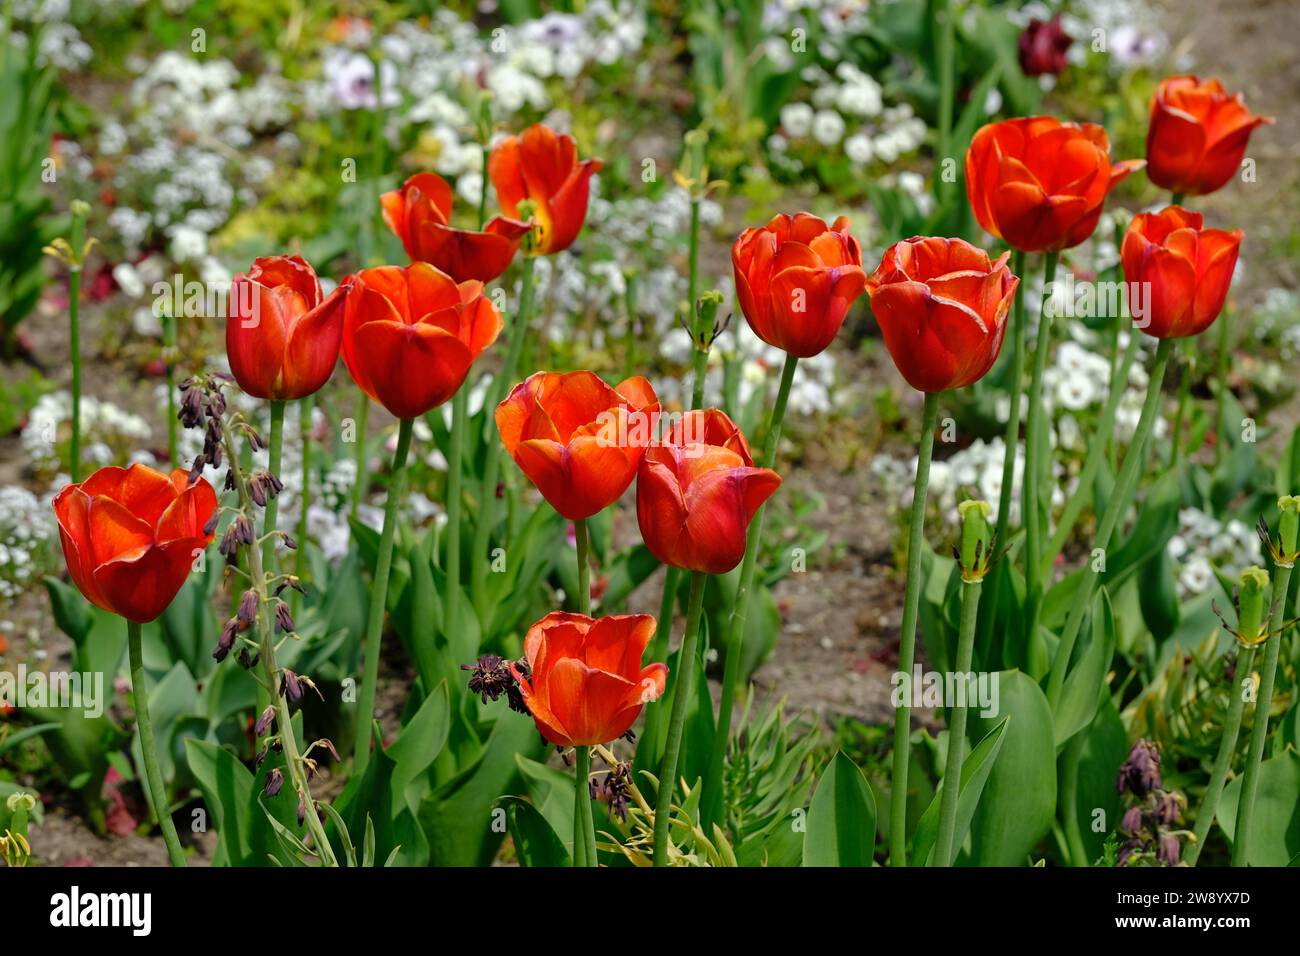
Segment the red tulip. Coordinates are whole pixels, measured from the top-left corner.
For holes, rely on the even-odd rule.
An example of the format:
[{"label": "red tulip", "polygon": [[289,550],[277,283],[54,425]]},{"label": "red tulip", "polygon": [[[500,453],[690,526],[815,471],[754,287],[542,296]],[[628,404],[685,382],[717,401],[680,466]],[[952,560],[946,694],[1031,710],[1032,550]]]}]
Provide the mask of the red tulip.
[{"label": "red tulip", "polygon": [[1067,53],[1073,39],[1061,27],[1061,14],[1057,13],[1049,22],[1031,19],[1018,39],[1020,65],[1026,76],[1055,75],[1063,72],[1067,65]]},{"label": "red tulip", "polygon": [[1198,335],[1214,322],[1225,303],[1243,235],[1241,230],[1202,229],[1202,215],[1172,205],[1160,212],[1135,215],[1124,237],[1121,253],[1124,274],[1130,290],[1130,305],[1136,327],[1157,338],[1177,338]]},{"label": "red tulip", "polygon": [[960,239],[912,237],[889,248],[867,284],[868,296],[888,349],[898,369],[913,388],[929,393],[968,386],[988,372],[999,354],[1006,327],[1006,320],[1019,280],[1007,267],[1008,252],[992,262],[985,252]]},{"label": "red tulip", "polygon": [[1083,243],[1095,229],[1107,194],[1120,181],[1144,164],[1141,159],[1112,163],[1109,157],[1109,142],[1104,129],[1094,124],[1063,123],[1049,116],[1005,120],[984,126],[976,133],[966,157],[966,182],[969,201],[980,226],[1023,252],[1056,251]]},{"label": "red tulip", "polygon": [[823,220],[805,212],[793,216],[777,215],[763,227],[743,231],[732,247],[732,259],[739,304],[751,328],[760,339],[799,358],[822,353],[834,338],[865,285],[859,242],[848,232],[848,218],[840,216],[829,228]]},{"label": "red tulip", "polygon": [[1260,125],[1274,123],[1272,118],[1253,115],[1245,106],[1241,94],[1229,95],[1217,79],[1202,81],[1193,75],[1166,78],[1160,83],[1153,98],[1147,142],[1148,177],[1155,184],[1176,193],[1202,195],[1214,192],[1227,183],[1241,165],[1251,133]]},{"label": "red tulip", "polygon": [[178,593],[198,556],[213,539],[208,525],[217,508],[216,493],[203,477],[190,484],[186,469],[177,469],[168,476],[138,463],[129,468],[103,467],[82,482],[64,487],[53,500],[64,554],[72,580],[91,603],[136,623],[147,623],[160,616]]},{"label": "red tulip", "polygon": [[674,427],[664,441],[648,448],[638,473],[637,508],[639,527],[648,549],[662,562],[680,568],[712,574],[726,574],[744,557],[748,525],[757,511],[781,484],[781,478],[771,469],[754,467],[747,442],[737,426],[719,409],[688,412]]},{"label": "red tulip", "polygon": [[482,282],[470,281],[459,283],[427,263],[416,262],[405,268],[386,266],[364,270],[352,277],[346,304],[342,353],[344,363],[359,388],[398,418],[415,418],[450,399],[461,386],[474,360],[495,340],[503,325],[500,315],[483,292]]},{"label": "red tulip", "polygon": [[612,388],[593,373],[585,370],[566,373],[537,372],[516,387],[496,409],[496,419],[505,449],[544,497],[562,516],[575,521],[594,515],[619,499],[630,484],[648,444],[653,440],[660,404],[648,381],[637,375]]},{"label": "red tulip", "polygon": [[663,662],[641,667],[642,654],[655,633],[656,620],[648,615],[620,615],[594,619],[583,615],[554,611],[530,627],[523,644],[529,675],[522,675],[516,665],[511,665],[523,698],[542,736],[558,747],[593,746],[616,740],[629,730],[646,704],[659,698],[664,692],[668,670]]},{"label": "red tulip", "polygon": [[453,228],[450,224],[453,198],[451,187],[436,173],[422,173],[408,178],[400,189],[381,195],[381,201],[385,223],[399,237],[412,261],[428,262],[458,281],[476,280],[487,283],[504,273],[516,253],[520,240],[529,230],[529,224],[498,216],[489,221],[481,232]]},{"label": "red tulip", "polygon": [[578,162],[576,143],[570,135],[561,135],[541,124],[535,124],[518,136],[508,137],[494,147],[489,156],[488,171],[496,190],[500,206],[506,214],[517,219],[521,218],[520,203],[527,200],[534,204],[532,218],[537,232],[530,252],[545,255],[561,252],[572,244],[581,230],[587,213],[590,177],[604,166],[599,158]]},{"label": "red tulip", "polygon": [[237,275],[233,280],[226,331],[226,347],[231,370],[240,387],[248,394],[262,399],[289,400],[305,397],[319,390],[331,376],[338,359],[343,326],[343,285],[324,298],[314,269],[299,256],[273,256],[256,259],[248,272]]}]

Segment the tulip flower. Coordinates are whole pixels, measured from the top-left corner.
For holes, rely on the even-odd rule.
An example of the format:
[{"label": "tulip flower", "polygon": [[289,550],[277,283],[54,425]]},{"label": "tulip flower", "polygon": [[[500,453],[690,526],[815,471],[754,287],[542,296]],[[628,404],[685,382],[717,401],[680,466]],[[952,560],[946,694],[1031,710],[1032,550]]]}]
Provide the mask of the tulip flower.
[{"label": "tulip flower", "polygon": [[642,668],[642,655],[654,633],[655,619],[649,615],[618,615],[595,619],[584,615],[558,611],[548,614],[529,629],[523,643],[528,674],[515,673],[524,702],[545,739],[559,747],[585,747],[608,743],[626,734],[647,703],[656,700],[663,694],[668,670],[662,662]]},{"label": "tulip flower", "polygon": [[543,738],[559,747],[574,747],[576,765],[574,823],[572,854],[574,866],[596,866],[597,862],[589,786],[591,747],[613,741],[627,733],[647,703],[658,699],[664,692],[668,669],[662,662],[642,667],[642,656],[655,631],[655,619],[648,615],[621,615],[598,618],[558,611],[548,614],[529,629],[524,641],[525,674],[516,664],[509,665],[524,703]]},{"label": "tulip flower", "polygon": [[859,242],[848,232],[848,219],[840,216],[829,228],[824,221],[808,213],[777,215],[763,227],[745,229],[731,248],[738,301],[749,325],[760,339],[794,356],[804,358],[824,352],[838,332],[855,300],[866,287]]},{"label": "tulip flower", "polygon": [[726,574],[740,563],[746,547],[748,526],[755,513],[779,486],[782,479],[769,468],[755,468],[745,436],[721,410],[689,411],[662,442],[649,447],[640,465],[637,486],[637,511],[641,534],[648,548],[661,562],[679,568],[711,574]]},{"label": "tulip flower", "polygon": [[503,211],[514,219],[530,219],[520,209],[525,200],[531,204],[531,217],[536,233],[526,246],[530,254],[548,255],[564,251],[575,241],[584,223],[588,207],[590,178],[604,166],[600,159],[578,160],[576,143],[570,135],[558,133],[542,124],[535,124],[519,135],[507,137],[491,150],[487,167]]},{"label": "tulip flower", "polygon": [[1009,252],[992,261],[985,252],[960,239],[913,237],[890,246],[866,286],[872,310],[880,325],[886,346],[900,372],[911,386],[921,392],[936,392],[968,386],[985,375],[997,359],[1007,325],[1006,321],[1019,280],[1008,267]]},{"label": "tulip flower", "polygon": [[68,485],[52,501],[65,558],[73,582],[91,603],[126,619],[133,698],[148,797],[157,817],[172,866],[185,866],[185,858],[170,813],[157,757],[143,665],[142,626],[160,616],[180,590],[195,561],[212,540],[218,501],[212,486],[201,477],[191,482],[185,469],[177,469],[168,476],[138,463],[128,468],[108,467],[98,470],[81,483]]},{"label": "tulip flower", "polygon": [[330,377],[337,362],[343,330],[343,305],[347,282],[325,297],[313,268],[299,256],[275,256],[256,259],[248,272],[237,275],[232,284],[226,334],[227,353],[232,373],[244,392],[258,398],[277,400],[299,399],[318,391]]},{"label": "tulip flower", "polygon": [[429,264],[418,261],[405,268],[387,266],[363,270],[352,277],[346,303],[342,345],[343,362],[360,389],[400,419],[413,419],[446,402],[461,386],[473,361],[495,340],[502,326],[501,317],[477,281],[458,282]]},{"label": "tulip flower", "polygon": [[398,436],[380,540],[368,622],[356,738],[354,742],[354,763],[360,771],[369,761],[371,727],[385,605],[397,517],[415,418],[450,399],[461,387],[474,360],[496,339],[503,320],[477,281],[457,282],[428,263],[416,262],[405,268],[387,266],[364,270],[352,277],[346,303],[342,354],[345,366],[360,388],[400,420]]},{"label": "tulip flower", "polygon": [[565,373],[537,372],[515,388],[496,409],[496,419],[504,448],[552,506],[563,516],[577,522],[592,516],[619,499],[630,484],[652,439],[660,404],[648,381],[636,375],[612,389],[590,370]]},{"label": "tulip flower", "polygon": [[1223,187],[1240,167],[1252,132],[1261,125],[1274,123],[1273,118],[1253,115],[1245,106],[1241,94],[1229,95],[1217,79],[1201,80],[1194,75],[1166,78],[1158,86],[1152,101],[1146,152],[1148,177],[1153,183],[1178,195],[1205,195]]},{"label": "tulip flower", "polygon": [[980,225],[1015,248],[1027,252],[1057,251],[1080,244],[1093,234],[1107,194],[1120,181],[1144,164],[1141,159],[1114,163],[1109,159],[1109,141],[1103,128],[1094,124],[1064,123],[1048,116],[1012,119],[986,125],[975,134],[966,157],[966,179],[969,202]]},{"label": "tulip flower", "polygon": [[1123,270],[1130,292],[1132,305],[1134,325],[1155,338],[1181,338],[1200,334],[1214,322],[1224,307],[1243,235],[1242,230],[1204,229],[1202,215],[1173,205],[1157,213],[1140,213],[1133,218],[1123,240],[1121,255]]},{"label": "tulip flower", "polygon": [[129,468],[108,467],[98,470],[82,482],[64,487],[52,501],[68,570],[76,586],[91,603],[141,625],[159,617],[183,585],[197,555],[206,548],[214,532],[207,526],[217,507],[215,491],[203,477],[190,484],[186,469],[177,469],[169,476],[137,463]]},{"label": "tulip flower", "polygon": [[517,250],[521,239],[530,229],[529,224],[500,216],[493,218],[478,232],[451,227],[453,195],[450,185],[435,173],[421,173],[407,179],[400,189],[383,194],[381,199],[384,221],[401,241],[412,261],[428,262],[457,281],[475,280],[486,283],[497,278],[505,272]]},{"label": "tulip flower", "polygon": [[1020,67],[1026,76],[1058,75],[1067,67],[1067,53],[1072,43],[1072,39],[1061,26],[1061,15],[1059,11],[1051,20],[1046,22],[1032,18],[1019,36],[1018,42]]}]

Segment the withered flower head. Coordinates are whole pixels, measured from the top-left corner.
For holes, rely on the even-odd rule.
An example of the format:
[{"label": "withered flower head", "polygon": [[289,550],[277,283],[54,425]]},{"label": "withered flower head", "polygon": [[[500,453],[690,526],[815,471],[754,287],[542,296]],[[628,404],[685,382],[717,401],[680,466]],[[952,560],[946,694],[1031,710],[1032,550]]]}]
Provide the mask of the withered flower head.
[{"label": "withered flower head", "polygon": [[1138,797],[1144,797],[1152,791],[1161,787],[1160,760],[1160,752],[1153,742],[1140,738],[1133,746],[1127,759],[1120,769],[1115,788],[1121,793],[1128,790]]},{"label": "withered flower head", "polygon": [[[497,700],[502,694],[506,695],[508,705],[512,711],[524,714],[528,713],[516,680],[510,669],[511,662],[491,653],[480,657],[474,664],[461,666],[461,670],[467,670],[473,672],[468,684],[470,692],[479,694],[483,703]],[[527,677],[529,672],[525,661],[514,662],[517,668]]]},{"label": "withered flower head", "polygon": [[273,797],[278,795],[282,787],[284,780],[283,773],[278,767],[270,771],[267,778],[264,790],[264,796]]}]

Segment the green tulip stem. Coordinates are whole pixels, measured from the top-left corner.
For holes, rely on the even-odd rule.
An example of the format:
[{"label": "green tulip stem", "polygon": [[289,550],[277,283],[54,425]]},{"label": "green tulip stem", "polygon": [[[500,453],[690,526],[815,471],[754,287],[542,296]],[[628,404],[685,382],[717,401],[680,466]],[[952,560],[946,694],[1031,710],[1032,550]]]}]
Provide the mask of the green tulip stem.
[{"label": "green tulip stem", "polygon": [[[271,400],[270,405],[270,419],[268,443],[268,472],[278,479],[282,463],[283,429],[286,402],[282,400]],[[267,494],[263,514],[262,539],[262,564],[265,572],[274,574],[276,566],[275,544],[278,513],[278,496]]]},{"label": "green tulip stem", "polygon": [[1022,519],[1026,532],[1025,546],[1026,616],[1030,647],[1034,646],[1041,609],[1044,576],[1041,559],[1042,545],[1039,494],[1047,449],[1044,445],[1044,432],[1042,392],[1046,361],[1051,341],[1052,314],[1049,308],[1060,253],[1047,252],[1044,265],[1044,285],[1028,403],[1025,464],[1022,481]]},{"label": "green tulip stem", "polygon": [[[948,731],[938,830],[933,857],[935,865],[941,867],[951,866],[953,859],[961,773],[964,760],[965,742],[968,709],[964,703],[953,707],[952,718]],[[961,587],[961,608],[955,673],[960,676],[971,671],[976,623],[982,582],[963,580]]]},{"label": "green tulip stem", "polygon": [[591,616],[590,555],[590,535],[587,519],[579,519],[574,521],[578,585],[577,604],[579,613],[587,616]]},{"label": "green tulip stem", "polygon": [[171,814],[157,758],[156,745],[148,701],[148,689],[144,670],[142,650],[142,624],[127,620],[128,643],[132,688],[149,800],[163,834],[172,867],[186,867],[186,860]]},{"label": "green tulip stem", "polygon": [[354,775],[359,776],[364,773],[370,757],[373,715],[387,595],[399,506],[403,493],[407,457],[411,442],[414,419],[401,419],[399,427],[398,440],[386,500],[384,518],[370,600],[364,655],[363,681],[356,719],[356,731],[353,754]]},{"label": "green tulip stem", "polygon": [[[927,493],[940,393],[926,393],[924,403],[908,541],[907,568],[903,615],[900,638],[898,669],[906,681],[911,681],[915,660],[915,647],[921,585],[921,561],[924,544],[924,527]],[[892,776],[890,802],[890,866],[906,867],[906,820],[911,708],[907,699],[895,710]]]},{"label": "green tulip stem", "polygon": [[594,867],[598,865],[595,847],[594,822],[589,786],[591,761],[591,748],[587,746],[575,746],[575,801],[573,847],[573,863],[575,867]]},{"label": "green tulip stem", "polygon": [[693,695],[696,649],[707,574],[693,571],[684,638],[679,652],[676,678],[672,692],[672,703],[665,748],[659,771],[654,826],[653,862],[656,867],[666,866],[668,862],[668,847],[673,801],[686,714]]}]

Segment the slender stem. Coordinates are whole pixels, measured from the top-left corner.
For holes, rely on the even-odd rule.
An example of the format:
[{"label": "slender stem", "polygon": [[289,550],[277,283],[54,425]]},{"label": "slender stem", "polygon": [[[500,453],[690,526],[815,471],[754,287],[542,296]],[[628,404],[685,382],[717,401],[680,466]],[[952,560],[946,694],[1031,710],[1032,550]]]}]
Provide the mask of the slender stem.
[{"label": "slender stem", "polygon": [[[304,819],[322,866],[338,867],[338,862],[319,817],[304,769],[287,697],[278,687],[281,676],[276,657],[274,610],[269,584],[270,577],[262,562],[261,552],[255,547],[246,549],[250,581],[258,596],[259,659],[265,675],[264,688],[260,682],[258,690],[267,690],[275,699],[277,735],[293,789],[307,810]],[[223,438],[229,467],[242,509],[251,513],[253,503],[244,470],[235,454],[230,429],[225,429]]]},{"label": "slender stem", "polygon": [[[1021,391],[1023,384],[1026,341],[1024,298],[1024,283],[1022,278],[1015,293],[1013,309],[1013,344],[1012,377],[1010,390],[1011,402],[1004,442],[1004,457],[999,504],[994,540],[1000,546],[1005,545],[1009,524],[1013,490],[1016,457],[1020,439],[1021,407]],[[1023,277],[1026,254],[1018,249],[1013,252],[1013,271],[1016,276]]]},{"label": "slender stem", "polygon": [[[766,506],[756,512],[749,529],[734,606],[726,627],[724,669],[717,723],[703,786],[701,819],[707,824],[720,823],[722,781],[733,711],[741,674],[744,636],[749,607],[756,577],[758,552],[761,548]],[[770,468],[774,466],[790,392],[798,361],[796,356],[787,354],[776,398],[768,423],[760,466]]]},{"label": "slender stem", "polygon": [[[909,531],[907,576],[899,652],[899,672],[911,681],[915,660],[915,644],[921,584],[920,579],[927,492],[940,393],[927,393],[925,397]],[[911,708],[905,695],[904,703],[896,709],[894,724],[894,746],[890,806],[890,866],[906,867],[906,820]]]},{"label": "slender stem", "polygon": [[1182,205],[1184,198],[1183,192],[1173,192],[1171,195],[1171,205]]},{"label": "slender stem", "polygon": [[691,199],[691,208],[688,244],[688,301],[687,305],[688,319],[688,325],[693,327],[698,293],[698,276],[700,213],[700,199],[693,195]]},{"label": "slender stem", "polygon": [[479,513],[475,527],[471,568],[471,594],[474,605],[481,610],[484,606],[489,543],[497,512],[497,484],[499,479],[501,443],[496,432],[495,411],[513,382],[527,332],[532,304],[534,258],[525,256],[522,265],[520,302],[511,323],[503,367],[491,383],[485,403],[485,451]]},{"label": "slender stem", "polygon": [[1039,495],[1043,456],[1046,452],[1041,439],[1043,411],[1042,390],[1046,361],[1051,338],[1052,315],[1049,310],[1059,253],[1050,252],[1045,255],[1044,272],[1044,286],[1029,397],[1026,443],[1027,452],[1023,478],[1022,520],[1026,529],[1025,564],[1028,633],[1031,647],[1035,638],[1041,605],[1043,582],[1041,554]]},{"label": "slender stem", "polygon": [[936,0],[933,10],[938,29],[936,44],[936,57],[939,90],[938,113],[938,155],[941,161],[946,161],[950,156],[954,106],[954,73],[955,45],[954,20],[948,0]]},{"label": "slender stem", "polygon": [[673,692],[672,706],[665,749],[659,770],[654,827],[654,866],[667,866],[667,851],[672,809],[672,797],[676,782],[686,712],[693,695],[696,649],[706,576],[703,572],[692,572],[691,587],[684,638],[678,657],[678,673]]},{"label": "slender stem", "polygon": [[156,754],[156,746],[148,703],[148,691],[142,657],[142,626],[138,623],[127,620],[128,643],[133,695],[149,799],[162,831],[172,867],[183,867],[187,864],[172,818]]},{"label": "slender stem", "polygon": [[[268,469],[271,475],[279,477],[282,461],[283,427],[286,402],[282,400],[271,400],[270,405],[270,422],[268,444]],[[262,564],[264,569],[270,573],[275,573],[276,560],[275,549],[276,538],[272,533],[277,528],[278,508],[278,496],[268,496],[264,507]]]},{"label": "slender stem", "polygon": [[[308,512],[310,500],[311,454],[311,433],[313,398],[309,396],[299,402],[299,431],[301,462],[301,487],[300,504],[297,528],[297,548],[295,552],[295,575],[301,583],[306,574],[306,545],[308,538]],[[294,612],[298,609],[301,595],[295,590],[293,594]]]},{"label": "slender stem", "polygon": [[1240,796],[1235,827],[1231,866],[1238,867],[1247,865],[1252,834],[1253,818],[1259,782],[1260,769],[1266,742],[1279,653],[1285,624],[1285,607],[1289,590],[1292,568],[1288,563],[1275,566],[1273,589],[1273,610],[1269,617],[1268,629],[1276,632],[1267,637],[1263,662],[1260,668],[1260,684],[1254,712],[1250,744]]},{"label": "slender stem", "polygon": [[413,430],[413,419],[401,419],[387,496],[376,569],[370,596],[369,614],[365,646],[363,680],[358,710],[353,758],[355,774],[362,775],[369,761],[374,703],[387,594],[399,505],[403,490],[406,463]]},{"label": "slender stem", "polygon": [[[968,710],[964,702],[954,705],[949,728],[938,829],[933,858],[936,866],[944,867],[951,866],[953,858],[961,773],[965,750],[965,739]],[[971,670],[975,632],[981,588],[981,581],[963,581],[961,588],[961,611],[955,672],[959,680]]]},{"label": "slender stem", "polygon": [[482,184],[477,211],[478,219],[478,229],[482,230],[486,222],[486,214],[487,200],[489,185],[488,166],[490,147],[485,143],[482,148],[481,153]]},{"label": "slender stem", "polygon": [[1067,743],[1063,759],[1061,790],[1061,813],[1066,839],[1070,866],[1085,867],[1089,865],[1088,855],[1079,826],[1078,813],[1078,780],[1081,761],[1088,734],[1080,732],[1074,735]]},{"label": "slender stem", "polygon": [[448,637],[460,633],[461,573],[462,469],[465,429],[468,416],[467,406],[468,388],[463,385],[452,398],[452,421],[446,497],[447,523],[446,566],[445,571],[446,589],[444,635]]},{"label": "slender stem", "polygon": [[[69,292],[69,317],[72,370],[70,473],[73,482],[79,482],[82,476],[81,463],[81,403],[82,387],[79,310],[82,266],[79,261],[69,264],[68,288]],[[80,256],[83,243],[84,220],[74,213],[70,241],[74,256]]]},{"label": "slender stem", "polygon": [[[1068,496],[1061,518],[1054,532],[1042,561],[1043,574],[1046,575],[1055,562],[1072,532],[1085,504],[1089,500],[1095,480],[1112,438],[1114,420],[1125,388],[1112,385],[1096,429],[1091,440],[1079,478],[1075,494]],[[1126,384],[1132,366],[1140,349],[1138,335],[1133,333],[1118,369],[1113,374]]]},{"label": "slender stem", "polygon": [[1255,654],[1255,647],[1241,647],[1238,651],[1228,711],[1223,725],[1220,743],[1209,782],[1205,790],[1195,817],[1194,840],[1189,842],[1184,853],[1184,859],[1188,866],[1195,866],[1213,823],[1220,799],[1237,745],[1244,709],[1245,693],[1241,686],[1243,677],[1251,678]]},{"label": "slender stem", "polygon": [[1226,412],[1226,397],[1230,390],[1227,382],[1231,340],[1231,323],[1226,313],[1218,318],[1216,397],[1214,459],[1216,467],[1221,460],[1224,446],[1228,433],[1225,420]]},{"label": "slender stem", "polygon": [[578,582],[578,590],[577,601],[579,613],[590,616],[591,612],[590,567],[590,541],[588,524],[586,519],[574,520]]},{"label": "slender stem", "polygon": [[177,333],[175,316],[168,310],[163,317],[164,348],[163,352],[166,372],[167,400],[167,429],[169,461],[174,469],[179,464],[178,445],[178,429],[179,423],[177,413],[174,357],[176,353]]},{"label": "slender stem", "polygon": [[575,805],[573,842],[575,867],[593,867],[598,865],[595,852],[594,821],[589,788],[591,757],[591,747],[578,745],[575,749]]},{"label": "slender stem", "polygon": [[1182,351],[1183,365],[1172,432],[1172,440],[1170,456],[1170,468],[1176,468],[1181,458],[1184,442],[1184,426],[1190,395],[1193,366],[1193,356],[1190,347],[1190,340],[1184,340]]},{"label": "slender stem", "polygon": [[366,486],[366,465],[369,398],[363,391],[358,394],[358,406],[355,423],[356,430],[354,455],[355,469],[355,481],[352,491],[350,511],[350,518],[355,520]]},{"label": "slender stem", "polygon": [[629,377],[635,372],[637,365],[636,332],[637,308],[637,276],[634,270],[628,270],[625,274],[625,286],[624,301],[627,323],[624,335],[624,378]]},{"label": "slender stem", "polygon": [[[1098,527],[1094,548],[1104,551],[1117,524],[1127,510],[1136,491],[1146,445],[1159,413],[1161,390],[1173,343],[1172,339],[1162,339],[1157,349],[1144,402],[1137,429]],[[1059,698],[1076,639],[1091,602],[1092,594],[1099,572],[1097,562],[1090,560],[1081,568],[1082,579],[1076,588],[1073,602],[1051,667],[1047,692],[1048,701],[1054,710]]]}]

